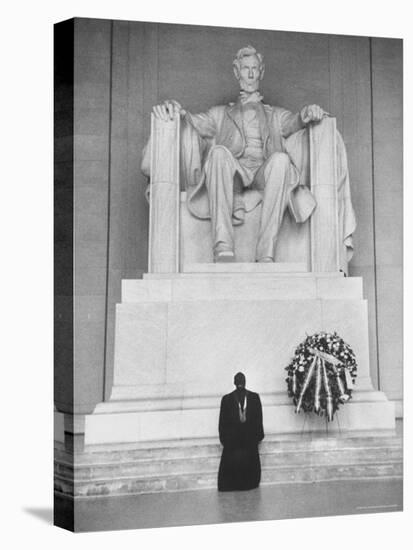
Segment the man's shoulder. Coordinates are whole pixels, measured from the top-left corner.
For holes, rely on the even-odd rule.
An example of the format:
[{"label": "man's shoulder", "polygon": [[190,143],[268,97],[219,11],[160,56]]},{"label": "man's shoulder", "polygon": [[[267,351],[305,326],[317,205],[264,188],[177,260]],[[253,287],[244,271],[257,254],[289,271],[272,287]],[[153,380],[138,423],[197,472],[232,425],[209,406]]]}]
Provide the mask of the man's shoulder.
[{"label": "man's shoulder", "polygon": [[252,400],[259,400],[259,394],[255,392],[248,390],[247,391],[247,398],[248,398]]},{"label": "man's shoulder", "polygon": [[226,394],[222,396],[221,401],[223,403],[227,401],[231,395],[231,393],[227,394]]},{"label": "man's shoulder", "polygon": [[[247,399],[249,399],[252,401],[256,401],[260,399],[259,394],[250,390],[246,390],[247,394]],[[233,391],[227,394],[226,394],[222,397],[222,401],[225,402],[231,400],[233,400],[237,390],[233,390]]]}]

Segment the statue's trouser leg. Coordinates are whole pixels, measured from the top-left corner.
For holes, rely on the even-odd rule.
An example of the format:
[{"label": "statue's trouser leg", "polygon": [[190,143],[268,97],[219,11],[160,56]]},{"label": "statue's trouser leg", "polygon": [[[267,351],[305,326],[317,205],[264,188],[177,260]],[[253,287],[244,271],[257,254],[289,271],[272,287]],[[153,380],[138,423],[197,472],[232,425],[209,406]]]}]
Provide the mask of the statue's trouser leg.
[{"label": "statue's trouser leg", "polygon": [[234,176],[237,170],[236,162],[229,150],[222,146],[214,146],[210,151],[205,165],[206,181],[210,207],[212,234],[214,250],[234,250],[234,239],[232,221]]},{"label": "statue's trouser leg", "polygon": [[275,255],[275,249],[276,241],[286,207],[287,207],[289,198],[288,189],[290,182],[290,160],[287,154],[277,152],[270,156],[260,169],[256,176],[255,181],[259,188],[263,189],[263,196],[261,220],[256,251],[256,257],[257,261],[270,258],[274,261]]}]

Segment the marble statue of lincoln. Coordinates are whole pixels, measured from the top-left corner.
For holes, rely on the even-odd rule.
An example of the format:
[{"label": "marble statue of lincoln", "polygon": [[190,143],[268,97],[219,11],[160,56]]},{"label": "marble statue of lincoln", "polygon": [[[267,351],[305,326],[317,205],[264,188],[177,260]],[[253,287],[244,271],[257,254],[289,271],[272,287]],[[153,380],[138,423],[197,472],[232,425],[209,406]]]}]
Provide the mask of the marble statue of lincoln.
[{"label": "marble statue of lincoln", "polygon": [[[274,262],[277,239],[285,211],[288,207],[296,222],[303,222],[310,216],[316,205],[310,190],[300,178],[300,168],[294,157],[293,148],[288,146],[289,137],[298,133],[310,123],[318,123],[328,114],[319,105],[307,105],[296,115],[285,109],[265,104],[259,88],[265,69],[262,55],[251,46],[240,48],[233,62],[233,69],[240,86],[240,93],[236,102],[210,108],[206,113],[194,114],[188,112],[175,100],[167,100],[152,109],[156,118],[167,120],[179,115],[182,121],[181,161],[188,180],[188,210],[199,219],[211,219],[215,262],[235,261],[233,225],[243,224],[245,214],[261,204],[261,218],[255,254],[256,262]],[[195,141],[201,152],[196,155]]]}]

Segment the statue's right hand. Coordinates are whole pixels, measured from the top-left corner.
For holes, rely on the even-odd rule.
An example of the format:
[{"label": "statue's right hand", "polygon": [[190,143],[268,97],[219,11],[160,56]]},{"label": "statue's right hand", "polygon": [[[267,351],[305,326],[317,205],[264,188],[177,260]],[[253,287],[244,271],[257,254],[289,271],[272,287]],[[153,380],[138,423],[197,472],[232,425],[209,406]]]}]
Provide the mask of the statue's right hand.
[{"label": "statue's right hand", "polygon": [[177,115],[184,115],[185,113],[180,103],[175,100],[167,100],[162,103],[153,107],[153,111],[154,115],[158,118],[166,121],[171,120]]}]

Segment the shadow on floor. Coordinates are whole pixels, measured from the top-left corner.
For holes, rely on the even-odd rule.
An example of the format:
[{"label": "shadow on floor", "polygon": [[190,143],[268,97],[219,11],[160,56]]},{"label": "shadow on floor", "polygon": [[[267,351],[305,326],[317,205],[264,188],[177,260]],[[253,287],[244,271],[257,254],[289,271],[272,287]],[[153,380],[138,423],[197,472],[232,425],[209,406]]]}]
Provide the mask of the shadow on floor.
[{"label": "shadow on floor", "polygon": [[30,515],[31,515],[49,524],[53,524],[53,509],[51,508],[24,508],[23,511]]}]

